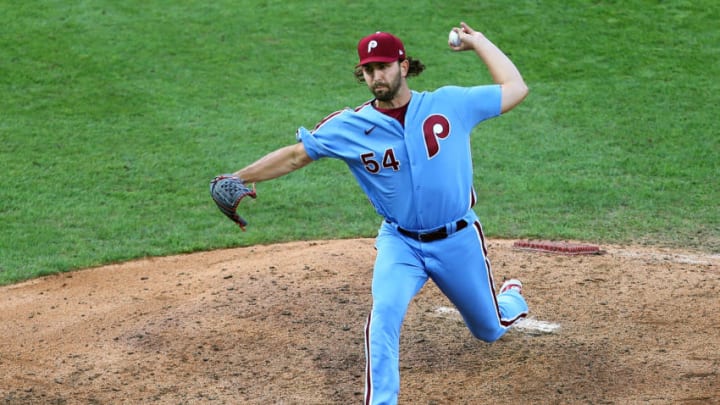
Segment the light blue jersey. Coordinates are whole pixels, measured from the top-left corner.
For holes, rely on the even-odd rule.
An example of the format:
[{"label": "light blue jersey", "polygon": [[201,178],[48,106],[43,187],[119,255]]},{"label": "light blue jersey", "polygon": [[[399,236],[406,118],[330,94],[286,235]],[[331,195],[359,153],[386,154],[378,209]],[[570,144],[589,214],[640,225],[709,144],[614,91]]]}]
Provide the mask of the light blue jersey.
[{"label": "light blue jersey", "polygon": [[473,185],[473,167],[470,146],[471,131],[479,122],[500,115],[501,92],[499,84],[466,88],[453,86],[443,87],[433,92],[413,92],[406,114],[405,128],[395,119],[380,112],[367,103],[354,110],[346,109],[328,117],[312,131],[300,127],[298,135],[310,157],[315,160],[325,157],[343,159],[379,214],[388,220],[404,228],[417,230],[432,229],[464,216],[475,200]]}]

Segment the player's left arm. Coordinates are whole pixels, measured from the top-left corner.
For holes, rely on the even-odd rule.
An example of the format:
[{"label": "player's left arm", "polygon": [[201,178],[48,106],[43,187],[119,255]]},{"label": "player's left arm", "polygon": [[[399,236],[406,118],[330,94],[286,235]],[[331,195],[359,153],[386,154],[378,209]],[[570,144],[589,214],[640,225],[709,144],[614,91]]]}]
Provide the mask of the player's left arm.
[{"label": "player's left arm", "polygon": [[309,164],[312,160],[306,151],[302,142],[299,142],[294,144],[286,146],[269,153],[246,167],[237,171],[234,174],[249,184],[277,178],[299,169]]},{"label": "player's left arm", "polygon": [[469,27],[466,23],[462,22],[460,28],[453,28],[459,34],[461,41],[460,45],[456,46],[450,45],[452,49],[457,51],[470,50],[474,50],[486,65],[495,83],[500,85],[502,94],[501,108],[501,112],[504,113],[510,110],[520,103],[527,95],[529,90],[519,71],[512,61],[494,44],[481,33]]}]

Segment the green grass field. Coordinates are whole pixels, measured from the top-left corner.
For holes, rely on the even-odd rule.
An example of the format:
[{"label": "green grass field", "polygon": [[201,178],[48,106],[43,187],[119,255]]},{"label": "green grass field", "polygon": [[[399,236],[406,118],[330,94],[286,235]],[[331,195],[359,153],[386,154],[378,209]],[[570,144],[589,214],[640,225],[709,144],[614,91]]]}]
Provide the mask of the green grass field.
[{"label": "green grass field", "polygon": [[274,149],[292,142],[297,126],[312,126],[327,114],[344,107],[359,105],[370,97],[366,88],[352,79],[357,39],[376,30],[392,31],[404,39],[409,54],[425,62],[428,70],[410,82],[415,90],[430,90],[445,84],[469,85],[490,83],[489,74],[472,53],[454,54],[446,46],[447,31],[461,20],[482,31],[513,58],[532,90],[529,98],[512,113],[478,126],[473,142],[479,203],[476,208],[490,237],[572,239],[597,242],[644,243],[720,252],[720,136],[717,107],[720,103],[720,29],[720,5],[715,1],[519,1],[451,2],[248,1],[99,1],[87,2],[48,1],[0,2],[0,230],[0,285],[41,275],[141,257],[290,240],[373,236],[380,221],[345,167],[339,162],[321,161],[287,177],[258,185],[259,198],[243,205],[250,227],[243,234],[218,212],[208,195],[208,181],[216,174],[238,169]]}]

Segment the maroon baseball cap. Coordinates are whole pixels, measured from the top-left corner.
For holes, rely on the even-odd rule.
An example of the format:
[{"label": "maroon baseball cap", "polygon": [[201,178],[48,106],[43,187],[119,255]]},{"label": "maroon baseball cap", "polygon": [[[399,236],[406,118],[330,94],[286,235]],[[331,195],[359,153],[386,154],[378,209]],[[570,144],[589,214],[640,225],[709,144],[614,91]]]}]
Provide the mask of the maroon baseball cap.
[{"label": "maroon baseball cap", "polygon": [[375,62],[386,63],[404,60],[406,58],[404,46],[401,40],[392,34],[384,32],[377,32],[361,39],[358,44],[359,65]]}]

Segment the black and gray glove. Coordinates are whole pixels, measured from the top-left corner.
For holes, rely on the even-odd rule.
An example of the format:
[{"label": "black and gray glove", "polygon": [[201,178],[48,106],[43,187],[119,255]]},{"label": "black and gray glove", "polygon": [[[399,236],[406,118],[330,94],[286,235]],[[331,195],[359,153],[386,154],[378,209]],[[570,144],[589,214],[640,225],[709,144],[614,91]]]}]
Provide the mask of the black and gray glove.
[{"label": "black and gray glove", "polygon": [[210,193],[214,201],[222,213],[236,223],[244,230],[248,223],[237,213],[237,209],[240,202],[245,196],[249,196],[254,199],[256,196],[256,192],[254,188],[250,188],[237,176],[230,174],[223,174],[215,177],[210,183]]}]

